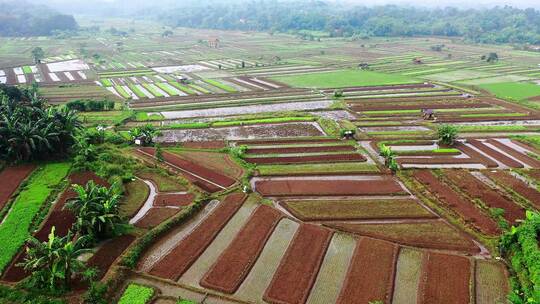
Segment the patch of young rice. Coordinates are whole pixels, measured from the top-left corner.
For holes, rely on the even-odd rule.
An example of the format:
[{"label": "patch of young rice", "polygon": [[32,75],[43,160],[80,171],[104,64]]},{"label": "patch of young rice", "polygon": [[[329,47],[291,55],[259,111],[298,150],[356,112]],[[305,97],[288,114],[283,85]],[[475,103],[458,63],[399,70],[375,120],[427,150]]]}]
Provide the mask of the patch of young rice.
[{"label": "patch of young rice", "polygon": [[132,283],[127,287],[119,301],[118,304],[147,304],[154,294],[154,289],[152,288]]},{"label": "patch of young rice", "polygon": [[394,291],[392,303],[401,304],[416,303],[417,301],[418,287],[421,274],[422,255],[423,255],[421,251],[414,250],[403,248],[401,248],[398,258],[395,279]]}]

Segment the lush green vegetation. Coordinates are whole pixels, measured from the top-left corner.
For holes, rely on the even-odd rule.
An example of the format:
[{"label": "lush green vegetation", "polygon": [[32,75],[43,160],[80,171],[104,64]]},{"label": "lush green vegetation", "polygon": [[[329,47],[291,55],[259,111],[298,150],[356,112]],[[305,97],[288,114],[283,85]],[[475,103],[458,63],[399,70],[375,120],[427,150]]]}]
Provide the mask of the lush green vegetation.
[{"label": "lush green vegetation", "polygon": [[114,110],[115,106],[115,102],[110,100],[105,99],[101,100],[96,100],[92,99],[84,100],[79,99],[77,100],[69,101],[66,105],[67,109],[75,110],[83,112],[96,111],[109,111]]},{"label": "lush green vegetation", "polygon": [[143,87],[149,91],[150,93],[156,97],[164,97],[164,95],[156,89],[157,88],[147,83],[142,83]]},{"label": "lush green vegetation", "polygon": [[186,86],[174,81],[170,81],[169,84],[184,92],[185,93],[192,95],[195,95],[196,93],[195,91],[187,86]]},{"label": "lush green vegetation", "polygon": [[37,214],[57,188],[67,175],[71,167],[69,163],[49,163],[41,166],[31,177],[14,202],[11,210],[0,226],[0,244],[2,244],[2,249],[0,252],[0,270],[3,270],[10,262],[30,235],[30,229]]},{"label": "lush green vegetation", "polygon": [[135,116],[136,121],[142,121],[140,122],[148,121],[159,120],[163,120],[163,115],[162,115],[158,113],[154,113],[150,114],[146,112],[137,112]]},{"label": "lush green vegetation", "polygon": [[288,84],[294,87],[317,88],[334,88],[356,86],[385,85],[410,83],[419,82],[409,77],[393,74],[386,74],[377,72],[361,70],[343,70],[338,71],[319,73],[315,73],[275,77],[273,78],[274,80]]},{"label": "lush green vegetation", "polygon": [[454,144],[458,136],[458,128],[452,125],[448,124],[444,124],[437,127],[437,134],[439,141],[441,144],[450,146]]},{"label": "lush green vegetation", "polygon": [[25,161],[37,159],[44,159],[66,155],[74,142],[75,134],[82,128],[76,112],[64,107],[51,107],[47,108],[44,102],[37,93],[37,86],[19,92],[20,98],[7,96],[0,91],[0,158],[10,160],[21,160]]},{"label": "lush green vegetation", "polygon": [[[393,5],[368,7],[361,5],[352,5],[348,3],[293,1],[282,2],[266,1],[251,2],[240,1],[229,3],[214,3],[210,6],[197,2],[187,2],[176,9],[170,7],[156,15],[170,25],[186,27],[291,32],[296,31],[307,39],[317,39],[316,35],[299,32],[304,30],[323,31],[332,36],[350,36],[356,38],[366,38],[372,36],[402,36],[425,35],[447,36],[451,37],[462,36],[472,41],[490,43],[523,42],[534,44],[540,43],[540,31],[537,25],[540,19],[540,12],[530,9],[525,10],[509,7],[496,7],[491,9],[471,10],[473,9],[462,10],[454,8],[434,9],[415,8],[411,6],[397,6]],[[515,20],[522,21],[517,24]]]},{"label": "lush green vegetation", "polygon": [[143,304],[148,303],[154,294],[154,289],[152,288],[132,283],[127,287],[119,301],[118,304]]},{"label": "lush green vegetation", "polygon": [[514,303],[540,303],[540,252],[538,242],[538,237],[540,230],[540,214],[529,211],[528,210],[526,220],[517,227],[514,227],[501,238],[500,246],[501,254],[509,260],[515,275],[512,281],[512,291],[510,295],[510,300]]}]

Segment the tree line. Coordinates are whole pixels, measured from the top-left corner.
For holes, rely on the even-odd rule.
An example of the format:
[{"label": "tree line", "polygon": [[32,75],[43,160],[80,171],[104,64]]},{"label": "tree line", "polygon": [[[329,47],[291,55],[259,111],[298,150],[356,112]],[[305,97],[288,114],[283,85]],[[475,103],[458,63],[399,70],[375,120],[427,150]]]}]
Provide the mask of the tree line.
[{"label": "tree line", "polygon": [[156,16],[172,27],[185,27],[234,30],[249,30],[277,32],[296,32],[306,30],[327,32],[330,36],[353,37],[357,38],[432,35],[454,37],[463,37],[469,41],[485,43],[523,43],[540,44],[540,12],[534,9],[520,9],[507,6],[488,9],[471,9],[463,10],[455,8],[429,9],[391,5],[371,7],[314,1],[299,1],[287,2],[260,0],[235,3],[210,3],[206,2],[183,4],[181,8],[171,9]]},{"label": "tree line", "polygon": [[58,13],[43,6],[33,5],[26,2],[0,2],[0,36],[49,36],[58,32],[73,31],[78,29],[78,25],[73,16]]}]

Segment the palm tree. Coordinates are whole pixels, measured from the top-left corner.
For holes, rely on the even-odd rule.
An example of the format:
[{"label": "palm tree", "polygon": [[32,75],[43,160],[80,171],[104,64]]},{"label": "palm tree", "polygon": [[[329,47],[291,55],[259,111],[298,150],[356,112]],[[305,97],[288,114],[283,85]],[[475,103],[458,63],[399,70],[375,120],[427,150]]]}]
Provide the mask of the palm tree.
[{"label": "palm tree", "polygon": [[31,273],[29,282],[34,287],[51,291],[64,290],[69,288],[70,282],[74,275],[80,274],[86,269],[86,265],[77,258],[85,253],[92,251],[84,247],[87,242],[87,237],[82,237],[74,239],[71,231],[64,237],[55,236],[55,227],[53,227],[46,242],[42,242],[31,236],[27,241],[26,257],[23,262],[18,265],[23,267],[27,272]]},{"label": "palm tree", "polygon": [[76,220],[74,227],[78,234],[83,235],[88,235],[98,239],[113,236],[118,233],[120,227],[124,224],[122,219],[119,214],[119,208],[120,196],[114,183],[110,188],[97,185],[92,181],[89,181],[85,187],[78,185],[71,186],[78,196],[74,199],[69,201],[65,207],[73,212],[76,216]]}]

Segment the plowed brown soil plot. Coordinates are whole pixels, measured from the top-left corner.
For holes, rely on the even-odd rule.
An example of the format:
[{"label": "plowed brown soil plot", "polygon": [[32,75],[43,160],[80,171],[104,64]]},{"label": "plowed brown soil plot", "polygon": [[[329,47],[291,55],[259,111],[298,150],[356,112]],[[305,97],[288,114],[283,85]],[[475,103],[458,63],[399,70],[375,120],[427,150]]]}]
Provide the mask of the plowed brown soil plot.
[{"label": "plowed brown soil plot", "polygon": [[497,225],[492,218],[480,211],[480,209],[471,202],[458,194],[450,187],[442,182],[430,171],[426,170],[416,171],[413,174],[414,178],[424,185],[429,192],[433,194],[443,203],[449,208],[458,214],[463,220],[484,233],[491,235],[497,235],[500,231]]},{"label": "plowed brown soil plot", "polygon": [[494,161],[489,158],[488,158],[481,153],[461,143],[456,143],[455,146],[457,148],[467,155],[473,159],[478,163],[480,163],[489,168],[497,168],[498,164]]},{"label": "plowed brown soil plot", "polygon": [[366,158],[359,154],[355,153],[353,154],[340,154],[324,155],[302,156],[295,156],[273,157],[248,157],[244,158],[244,160],[251,163],[260,164],[284,164],[307,163],[316,163],[339,162],[359,162],[366,161]]},{"label": "plowed brown soil plot", "polygon": [[387,242],[368,238],[363,238],[358,241],[342,290],[339,297],[337,303],[342,304],[350,303],[353,304],[368,304],[375,301],[381,301],[384,303],[389,303],[392,295],[395,266],[399,246]]},{"label": "plowed brown soil plot", "polygon": [[511,175],[510,173],[502,171],[488,171],[484,173],[499,184],[515,192],[526,199],[533,204],[536,208],[540,208],[540,192],[526,184],[525,182]]},{"label": "plowed brown soil plot", "polygon": [[[228,187],[234,184],[235,180],[222,174],[218,173],[189,161],[183,159],[173,154],[167,152],[163,152],[163,156],[165,161],[173,166],[173,167],[178,168],[185,174],[187,178],[191,180],[199,186],[208,191],[213,192],[223,190],[215,185],[218,185],[224,188]],[[151,148],[141,148],[136,151],[153,156],[155,153],[155,149]]]},{"label": "plowed brown soil plot", "polygon": [[480,250],[471,239],[469,236],[453,227],[440,220],[434,221],[403,223],[367,224],[355,223],[345,223],[329,222],[324,225],[346,232],[353,233],[358,235],[371,237],[409,246],[434,249],[442,249],[460,251],[474,254],[479,252]]},{"label": "plowed brown soil plot", "polygon": [[318,273],[321,264],[324,258],[325,253],[332,236],[332,231],[314,225],[304,224],[301,225],[288,248],[263,297],[264,300],[271,303],[305,303]]},{"label": "plowed brown soil plot", "polygon": [[259,181],[255,182],[257,191],[264,196],[288,196],[335,195],[405,195],[406,193],[400,185],[394,180],[389,178],[380,180],[275,180]]},{"label": "plowed brown soil plot", "polygon": [[505,210],[504,218],[512,224],[516,222],[516,220],[524,218],[525,212],[523,208],[515,204],[512,200],[508,199],[486,185],[468,172],[455,170],[445,170],[444,173],[452,182],[471,197],[475,199],[479,199],[491,208],[500,208]]},{"label": "plowed brown soil plot", "polygon": [[140,220],[135,223],[135,226],[147,229],[152,228],[160,224],[173,216],[181,210],[176,208],[156,207],[152,207]]},{"label": "plowed brown soil plot", "polygon": [[486,141],[493,145],[511,156],[528,165],[534,168],[540,168],[540,161],[539,161],[508,146],[494,139],[490,139]]},{"label": "plowed brown soil plot", "polygon": [[420,282],[418,300],[419,303],[454,304],[461,303],[470,303],[469,282],[470,284],[471,269],[470,260],[465,257],[435,253],[427,253],[424,258],[423,265],[423,273]]},{"label": "plowed brown soil plot", "polygon": [[10,198],[17,189],[21,183],[21,182],[25,180],[35,168],[37,166],[30,164],[13,167],[9,167],[0,172],[0,210],[2,210],[9,200]]},{"label": "plowed brown soil plot", "polygon": [[169,206],[178,207],[186,206],[192,203],[194,198],[194,194],[176,194],[172,193],[170,194],[166,193],[162,193],[157,195],[154,201],[153,205],[159,207],[165,207]]},{"label": "plowed brown soil plot", "polygon": [[291,144],[304,144],[327,143],[340,143],[341,141],[336,139],[330,138],[308,139],[310,138],[292,138],[288,139],[264,140],[249,140],[237,141],[237,145],[278,145],[282,144],[286,145]]},{"label": "plowed brown soil plot", "polygon": [[[66,202],[76,197],[75,191],[70,187],[64,191],[54,206],[54,208],[39,230],[34,235],[34,237],[43,242],[47,240],[52,228],[55,227],[55,234],[58,236],[65,236],[75,221],[75,218],[71,211],[64,209]],[[13,261],[5,273],[3,279],[12,282],[16,282],[24,279],[27,275],[23,268],[15,265],[23,262],[25,257],[24,251],[21,251]],[[102,186],[109,186],[107,182],[91,172],[82,172],[80,173],[74,173],[69,176],[70,185],[72,184],[85,185],[91,180]]]},{"label": "plowed brown soil plot", "polygon": [[266,148],[250,148],[246,150],[246,154],[277,154],[284,153],[282,154],[289,153],[306,153],[323,152],[346,151],[354,151],[357,149],[353,146],[349,145],[339,145],[335,146],[316,146],[290,147],[282,148],[278,147]]},{"label": "plowed brown soil plot", "polygon": [[476,164],[480,162],[476,159],[468,158],[464,158],[442,157],[435,157],[437,156],[429,158],[407,157],[398,157],[397,159],[398,163],[402,165],[407,164],[419,164],[417,165],[425,164],[433,165],[456,164]]},{"label": "plowed brown soil plot", "polygon": [[489,156],[493,158],[507,166],[511,168],[523,168],[524,166],[523,164],[511,158],[500,152],[495,150],[490,147],[485,145],[483,142],[473,139],[469,139],[468,142],[470,144],[481,151],[485,153]]},{"label": "plowed brown soil plot", "polygon": [[200,284],[205,287],[227,293],[234,293],[239,287],[246,277],[258,258],[272,232],[283,215],[277,210],[267,206],[261,205],[253,214],[245,226],[240,231],[232,242],[221,255],[203,279]]},{"label": "plowed brown soil plot", "polygon": [[434,218],[439,217],[421,206],[417,201],[401,199],[391,200],[375,200],[367,199],[365,200],[293,200],[281,202],[281,205],[288,211],[297,218],[303,221],[323,221],[354,220],[367,219],[371,220],[378,219],[390,219],[399,218],[403,219]]},{"label": "plowed brown soil plot", "polygon": [[183,240],[178,243],[176,247],[153,266],[149,273],[153,275],[172,280],[177,280],[197,259],[211,243],[230,219],[242,205],[246,197],[244,194],[238,193],[227,196],[209,216],[187,236]]}]

